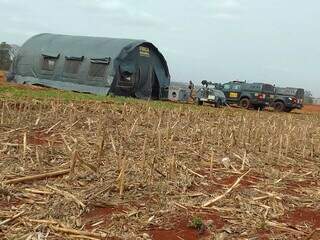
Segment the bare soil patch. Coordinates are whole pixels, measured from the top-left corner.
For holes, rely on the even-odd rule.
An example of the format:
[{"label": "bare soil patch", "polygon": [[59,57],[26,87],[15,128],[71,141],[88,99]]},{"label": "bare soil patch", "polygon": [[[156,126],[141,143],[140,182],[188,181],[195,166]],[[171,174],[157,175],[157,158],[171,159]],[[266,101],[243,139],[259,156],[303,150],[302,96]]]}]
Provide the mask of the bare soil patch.
[{"label": "bare soil patch", "polygon": [[[200,239],[206,239],[213,234],[213,232],[217,230],[222,229],[226,222],[220,217],[218,213],[210,212],[212,213],[198,212],[194,216],[182,214],[178,216],[173,216],[167,219],[168,226],[166,227],[162,226],[158,228],[152,228],[149,232],[150,236],[155,240],[166,239],[181,239],[181,238],[189,240]],[[202,220],[204,224],[210,222],[210,226],[205,226],[201,229],[195,229],[191,226],[192,224],[192,220],[195,216]]]},{"label": "bare soil patch", "polygon": [[300,111],[305,112],[320,112],[320,105],[305,105],[303,109]]},{"label": "bare soil patch", "polygon": [[313,209],[309,208],[298,208],[293,211],[287,214],[285,218],[285,221],[293,225],[302,225],[307,224],[311,226],[313,228],[320,228],[320,210]]},{"label": "bare soil patch", "polygon": [[54,145],[63,144],[63,140],[62,140],[60,135],[58,135],[58,136],[53,133],[48,133],[41,131],[36,131],[29,133],[27,136],[27,142],[32,145],[47,145],[52,144]]}]

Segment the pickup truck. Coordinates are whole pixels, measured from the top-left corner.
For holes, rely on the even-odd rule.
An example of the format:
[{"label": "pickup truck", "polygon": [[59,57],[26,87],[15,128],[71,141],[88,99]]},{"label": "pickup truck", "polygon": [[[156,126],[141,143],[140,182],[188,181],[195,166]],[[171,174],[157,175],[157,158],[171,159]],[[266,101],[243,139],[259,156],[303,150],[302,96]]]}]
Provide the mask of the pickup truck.
[{"label": "pickup truck", "polygon": [[290,87],[285,88],[277,87],[275,97],[272,106],[276,112],[290,112],[295,109],[301,109],[303,108],[304,98],[304,89],[298,88],[288,88]]},{"label": "pickup truck", "polygon": [[223,84],[220,84],[218,88],[225,93],[227,104],[236,104],[245,109],[253,108],[257,110],[262,110],[266,107],[271,105],[275,96],[275,88],[273,85],[264,83],[250,83],[239,81],[234,81]]}]

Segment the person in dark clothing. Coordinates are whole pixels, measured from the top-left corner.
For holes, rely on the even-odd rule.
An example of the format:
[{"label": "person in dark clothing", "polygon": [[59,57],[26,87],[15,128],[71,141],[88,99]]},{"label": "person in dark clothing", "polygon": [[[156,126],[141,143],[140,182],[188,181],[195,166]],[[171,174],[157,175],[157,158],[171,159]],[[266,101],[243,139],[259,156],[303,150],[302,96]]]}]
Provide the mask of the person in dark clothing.
[{"label": "person in dark clothing", "polygon": [[190,89],[190,97],[193,101],[195,99],[194,96],[194,85],[192,81],[190,79],[189,84],[188,88]]}]

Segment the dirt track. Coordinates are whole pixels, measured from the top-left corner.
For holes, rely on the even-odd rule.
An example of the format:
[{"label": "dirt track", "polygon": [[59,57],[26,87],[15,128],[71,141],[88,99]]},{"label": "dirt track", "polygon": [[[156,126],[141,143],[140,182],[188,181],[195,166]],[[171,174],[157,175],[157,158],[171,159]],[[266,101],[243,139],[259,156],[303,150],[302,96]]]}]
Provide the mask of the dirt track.
[{"label": "dirt track", "polygon": [[303,109],[300,111],[305,112],[320,112],[320,105],[305,105]]}]

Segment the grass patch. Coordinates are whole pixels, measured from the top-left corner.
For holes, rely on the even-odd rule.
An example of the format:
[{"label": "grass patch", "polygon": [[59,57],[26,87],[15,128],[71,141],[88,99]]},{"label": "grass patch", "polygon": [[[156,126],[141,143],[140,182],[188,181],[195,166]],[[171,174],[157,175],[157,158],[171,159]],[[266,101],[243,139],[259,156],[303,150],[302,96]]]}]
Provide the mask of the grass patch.
[{"label": "grass patch", "polygon": [[197,230],[197,231],[201,231],[201,230],[205,229],[205,225],[203,221],[200,217],[193,217],[190,224],[190,227]]},{"label": "grass patch", "polygon": [[73,101],[82,102],[90,101],[105,102],[111,102],[117,104],[139,104],[150,105],[150,107],[158,108],[163,109],[175,109],[180,108],[184,109],[189,108],[197,109],[197,106],[188,104],[179,104],[167,101],[150,101],[142,100],[131,98],[115,96],[106,96],[74,92],[70,91],[66,91],[49,88],[40,88],[30,86],[30,87],[23,85],[9,85],[0,85],[0,99],[13,100],[31,100],[50,101],[55,100],[67,102],[75,102]]},{"label": "grass patch", "polygon": [[17,86],[5,85],[0,87],[0,97],[8,99],[31,99],[29,98],[40,100],[45,100],[49,99],[50,100],[54,99],[66,101],[75,101],[92,100],[103,101],[107,98],[104,96],[98,96],[89,94],[77,93],[69,91],[64,91],[52,89],[33,88],[29,88],[24,86]]}]

